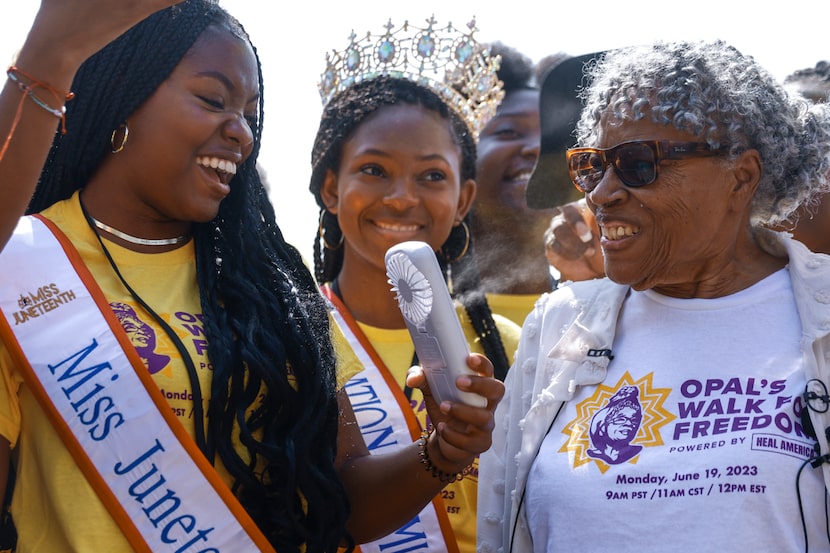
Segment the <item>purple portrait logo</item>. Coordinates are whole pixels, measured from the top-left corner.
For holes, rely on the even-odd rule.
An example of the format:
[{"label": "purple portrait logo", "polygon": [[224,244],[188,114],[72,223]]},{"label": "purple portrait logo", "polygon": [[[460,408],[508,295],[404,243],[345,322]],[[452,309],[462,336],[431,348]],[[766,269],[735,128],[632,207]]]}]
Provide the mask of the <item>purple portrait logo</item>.
[{"label": "purple portrait logo", "polygon": [[592,446],[586,452],[589,457],[614,465],[623,463],[638,455],[643,448],[639,445],[631,445],[638,432],[643,418],[643,411],[639,401],[639,389],[635,386],[625,386],[620,389],[609,399],[607,404],[592,416],[589,433]]},{"label": "purple portrait logo", "polygon": [[140,319],[135,311],[129,304],[114,302],[109,305],[115,314],[150,374],[155,374],[165,368],[170,361],[170,357],[156,353],[155,349],[157,345],[156,334],[152,327]]}]

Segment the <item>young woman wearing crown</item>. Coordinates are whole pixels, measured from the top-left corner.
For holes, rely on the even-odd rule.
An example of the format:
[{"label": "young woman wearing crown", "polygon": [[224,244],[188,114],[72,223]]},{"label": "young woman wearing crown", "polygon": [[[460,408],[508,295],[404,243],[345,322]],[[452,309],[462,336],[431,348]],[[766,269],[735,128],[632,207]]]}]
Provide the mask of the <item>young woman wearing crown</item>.
[{"label": "young woman wearing crown", "polygon": [[[385,34],[353,39],[345,50],[330,56],[319,87],[325,107],[313,151],[310,189],[320,207],[320,229],[315,241],[315,275],[332,304],[332,313],[365,368],[345,386],[368,447],[376,455],[417,439],[433,468],[426,473],[433,495],[418,516],[400,530],[360,547],[364,552],[385,550],[389,543],[408,543],[410,550],[437,552],[475,551],[477,457],[471,447],[463,464],[447,462],[445,455],[459,447],[456,433],[463,428],[445,419],[447,405],[438,406],[429,391],[416,388],[424,379],[419,374],[407,380],[407,370],[415,363],[414,347],[386,274],[385,253],[391,246],[407,240],[425,241],[435,250],[457,300],[457,308],[471,351],[484,352],[498,370],[507,371],[518,336],[518,326],[491,313],[478,284],[466,218],[475,195],[476,135],[493,113],[503,93],[495,72],[497,62],[473,39],[474,21],[466,33],[451,27],[440,28],[431,18],[425,27],[387,25]],[[493,394],[486,408],[453,405],[453,410],[462,408],[479,427],[470,433],[488,437],[500,383],[491,379]],[[390,497],[382,497],[377,504],[378,515],[385,515]],[[447,74],[446,81],[433,81],[430,77]]]}]

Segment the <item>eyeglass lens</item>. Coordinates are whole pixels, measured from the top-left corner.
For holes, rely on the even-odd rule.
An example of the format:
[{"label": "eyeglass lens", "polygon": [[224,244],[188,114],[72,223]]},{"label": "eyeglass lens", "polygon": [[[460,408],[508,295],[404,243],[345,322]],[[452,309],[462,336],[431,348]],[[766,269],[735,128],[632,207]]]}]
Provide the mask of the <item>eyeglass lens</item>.
[{"label": "eyeglass lens", "polygon": [[597,186],[604,176],[608,164],[612,164],[618,176],[625,185],[632,187],[639,187],[649,184],[656,179],[656,165],[655,152],[649,145],[641,143],[623,144],[604,152],[593,151],[578,153],[570,158],[570,170],[577,186],[585,192],[590,192]]}]

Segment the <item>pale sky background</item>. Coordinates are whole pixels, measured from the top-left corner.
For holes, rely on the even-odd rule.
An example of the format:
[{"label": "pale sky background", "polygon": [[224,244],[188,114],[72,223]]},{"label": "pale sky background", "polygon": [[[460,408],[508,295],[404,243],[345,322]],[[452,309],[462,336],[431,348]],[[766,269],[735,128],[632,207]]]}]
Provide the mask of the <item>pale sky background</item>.
[{"label": "pale sky background", "polygon": [[[756,59],[780,80],[796,69],[814,66],[818,60],[830,58],[830,3],[826,0],[798,0],[751,3],[747,0],[698,0],[694,2],[668,2],[636,0],[563,0],[513,2],[442,0],[395,1],[269,0],[219,0],[245,26],[259,52],[264,70],[266,115],[260,163],[266,170],[278,221],[286,237],[310,262],[313,238],[317,227],[317,208],[307,188],[310,171],[310,154],[322,107],[316,85],[323,70],[326,51],[345,49],[350,31],[379,33],[389,18],[399,25],[406,19],[419,24],[433,14],[440,25],[452,21],[458,28],[476,16],[479,41],[500,40],[537,60],[548,54],[562,51],[574,55],[660,39],[723,39]],[[22,41],[39,3],[35,0],[3,0],[3,29],[0,38],[0,54],[7,64]]]}]

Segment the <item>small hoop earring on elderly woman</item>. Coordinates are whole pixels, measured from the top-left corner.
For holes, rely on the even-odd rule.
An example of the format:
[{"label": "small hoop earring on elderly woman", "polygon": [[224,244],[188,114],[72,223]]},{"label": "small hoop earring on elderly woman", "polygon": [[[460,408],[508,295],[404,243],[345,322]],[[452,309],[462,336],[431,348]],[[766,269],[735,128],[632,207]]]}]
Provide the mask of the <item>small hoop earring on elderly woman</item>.
[{"label": "small hoop earring on elderly woman", "polygon": [[127,143],[129,135],[129,129],[126,121],[120,125],[112,132],[111,139],[111,152],[114,154],[122,151]]},{"label": "small hoop earring on elderly woman", "polygon": [[321,240],[326,249],[334,251],[339,249],[344,244],[344,236],[342,232],[338,227],[340,234],[339,240],[336,245],[332,245],[326,240],[326,236],[332,231],[324,227],[324,218],[331,213],[324,209],[320,213],[318,229],[318,233]]},{"label": "small hoop earring on elderly woman", "polygon": [[[469,248],[471,240],[471,236],[469,228],[466,222],[462,220],[461,223],[452,229],[450,236],[447,241],[441,249],[441,252],[444,256],[448,264],[452,264],[457,262],[465,256]],[[458,255],[452,255],[455,253],[445,249],[448,244],[456,233],[459,228],[463,229],[465,235],[465,239],[463,247]]]}]

